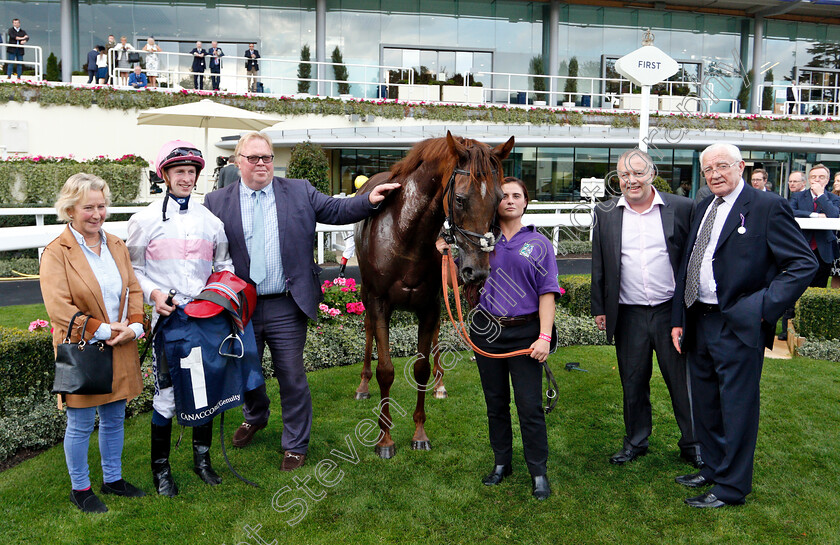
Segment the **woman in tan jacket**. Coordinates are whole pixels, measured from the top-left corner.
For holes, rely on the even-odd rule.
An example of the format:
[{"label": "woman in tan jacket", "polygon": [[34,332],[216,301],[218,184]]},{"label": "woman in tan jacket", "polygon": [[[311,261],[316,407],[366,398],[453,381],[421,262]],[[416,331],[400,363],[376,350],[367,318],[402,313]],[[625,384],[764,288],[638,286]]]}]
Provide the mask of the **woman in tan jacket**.
[{"label": "woman in tan jacket", "polygon": [[77,317],[70,341],[78,342],[81,335],[86,341],[102,340],[113,347],[113,374],[112,393],[103,395],[66,395],[67,425],[64,441],[65,454],[72,487],[70,499],[83,512],[107,512],[107,508],[91,490],[87,458],[89,438],[94,428],[95,415],[98,410],[100,420],[99,438],[103,476],[102,493],[131,497],[141,497],[145,493],[121,478],[121,466],[124,432],[123,426],[126,402],[142,392],[142,384],[136,339],[143,335],[142,292],[133,271],[128,250],[122,240],[103,231],[102,226],[106,218],[110,194],[107,184],[100,178],[87,174],[75,174],[66,181],[55,205],[59,219],[69,222],[67,229],[44,249],[40,267],[41,289],[47,312],[54,327],[53,336],[54,345],[62,342],[66,335],[70,320],[77,311],[91,316],[85,331],[81,331],[84,320]]}]

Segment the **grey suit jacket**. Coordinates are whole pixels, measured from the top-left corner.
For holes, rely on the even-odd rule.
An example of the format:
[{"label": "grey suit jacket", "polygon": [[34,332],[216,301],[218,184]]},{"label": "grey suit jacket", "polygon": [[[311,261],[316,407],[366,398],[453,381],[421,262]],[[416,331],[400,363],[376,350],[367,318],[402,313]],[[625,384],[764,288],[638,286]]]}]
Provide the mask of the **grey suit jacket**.
[{"label": "grey suit jacket", "polygon": [[[608,341],[612,340],[616,329],[619,304],[623,208],[617,206],[618,198],[597,204],[595,210],[592,251],[591,299],[591,312],[593,316],[606,315],[606,330]],[[659,193],[665,205],[660,207],[660,215],[672,269],[676,278],[685,248],[685,241],[689,231],[694,201],[688,198],[664,193]]]}]

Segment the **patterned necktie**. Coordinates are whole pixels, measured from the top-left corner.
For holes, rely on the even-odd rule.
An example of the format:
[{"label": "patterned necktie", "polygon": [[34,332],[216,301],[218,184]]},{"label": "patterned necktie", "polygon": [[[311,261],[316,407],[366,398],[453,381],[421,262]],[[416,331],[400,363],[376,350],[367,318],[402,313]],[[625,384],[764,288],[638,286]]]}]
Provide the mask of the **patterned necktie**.
[{"label": "patterned necktie", "polygon": [[265,240],[265,236],[264,217],[260,198],[263,191],[254,191],[253,221],[251,251],[250,276],[252,281],[258,286],[266,277]]},{"label": "patterned necktie", "polygon": [[715,199],[711,209],[702,226],[689,261],[684,299],[687,308],[691,307],[697,299],[699,288],[700,269],[704,254],[709,243],[716,216],[718,206],[725,201],[721,196]]}]

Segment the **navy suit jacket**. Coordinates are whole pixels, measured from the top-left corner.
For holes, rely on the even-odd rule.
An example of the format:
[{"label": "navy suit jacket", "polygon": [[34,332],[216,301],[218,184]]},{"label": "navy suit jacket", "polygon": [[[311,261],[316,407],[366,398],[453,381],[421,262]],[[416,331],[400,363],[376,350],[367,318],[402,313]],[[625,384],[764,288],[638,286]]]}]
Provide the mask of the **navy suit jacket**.
[{"label": "navy suit jacket", "polygon": [[[283,268],[286,279],[286,285],[298,307],[313,320],[317,317],[317,306],[323,299],[319,275],[321,270],[313,259],[316,223],[337,224],[351,224],[370,216],[374,209],[369,202],[367,193],[351,198],[340,199],[329,197],[318,191],[306,180],[291,179],[274,177],[272,182],[274,190]],[[205,195],[204,205],[223,222],[230,247],[230,252],[236,275],[253,284],[249,276],[250,264],[241,218],[240,181]]]},{"label": "navy suit jacket", "polygon": [[[206,57],[197,57],[193,56],[191,71],[194,72],[205,72],[206,68]],[[202,54],[206,55],[207,51],[203,49],[193,48],[190,52],[190,54]]]},{"label": "navy suit jacket", "polygon": [[[802,232],[808,242],[814,235],[821,258],[827,263],[831,263],[840,256],[840,250],[835,232],[831,230],[806,230]],[[814,201],[810,190],[805,190],[790,195],[790,203],[795,217],[809,217],[814,211]],[[826,190],[820,197],[816,199],[817,208],[816,212],[823,213],[829,218],[840,218],[840,197]]]},{"label": "navy suit jacket", "polygon": [[[592,250],[592,269],[591,312],[592,316],[605,315],[607,340],[611,341],[616,329],[619,303],[622,233],[624,209],[617,206],[619,198],[596,205]],[[664,193],[659,193],[665,205],[659,208],[667,250],[675,279],[680,266],[687,236],[689,230],[694,201],[688,198]]]},{"label": "navy suit jacket", "polygon": [[[721,232],[714,254],[713,269],[719,305],[725,322],[742,343],[753,348],[772,347],[776,323],[786,309],[792,307],[808,286],[818,268],[816,260],[796,223],[788,202],[777,194],[770,192],[759,192],[746,183],[741,193],[734,203]],[[684,301],[687,267],[705,211],[713,200],[713,195],[700,202],[695,211],[676,285],[671,325],[684,328],[684,348],[690,348],[695,340],[691,338],[692,327],[687,322]],[[746,232],[738,233],[742,214]]]}]

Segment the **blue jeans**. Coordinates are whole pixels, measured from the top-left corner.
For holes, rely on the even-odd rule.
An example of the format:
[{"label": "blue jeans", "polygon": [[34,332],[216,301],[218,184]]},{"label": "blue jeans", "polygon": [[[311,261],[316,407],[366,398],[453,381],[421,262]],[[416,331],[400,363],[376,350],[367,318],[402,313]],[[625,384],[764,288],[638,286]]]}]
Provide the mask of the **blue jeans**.
[{"label": "blue jeans", "polygon": [[100,419],[99,440],[101,460],[104,482],[111,483],[121,479],[121,458],[124,440],[124,423],[126,400],[119,400],[98,407],[82,408],[67,408],[67,426],[64,439],[64,447],[67,466],[73,490],[83,490],[90,487],[88,460],[88,447],[90,435],[93,431],[96,411],[98,410]]},{"label": "blue jeans", "polygon": [[[12,76],[13,69],[16,65],[17,75],[19,79],[22,74],[23,64],[17,64],[7,63],[7,73],[8,77]],[[23,53],[18,53],[8,52],[7,55],[9,61],[23,61]]]}]

